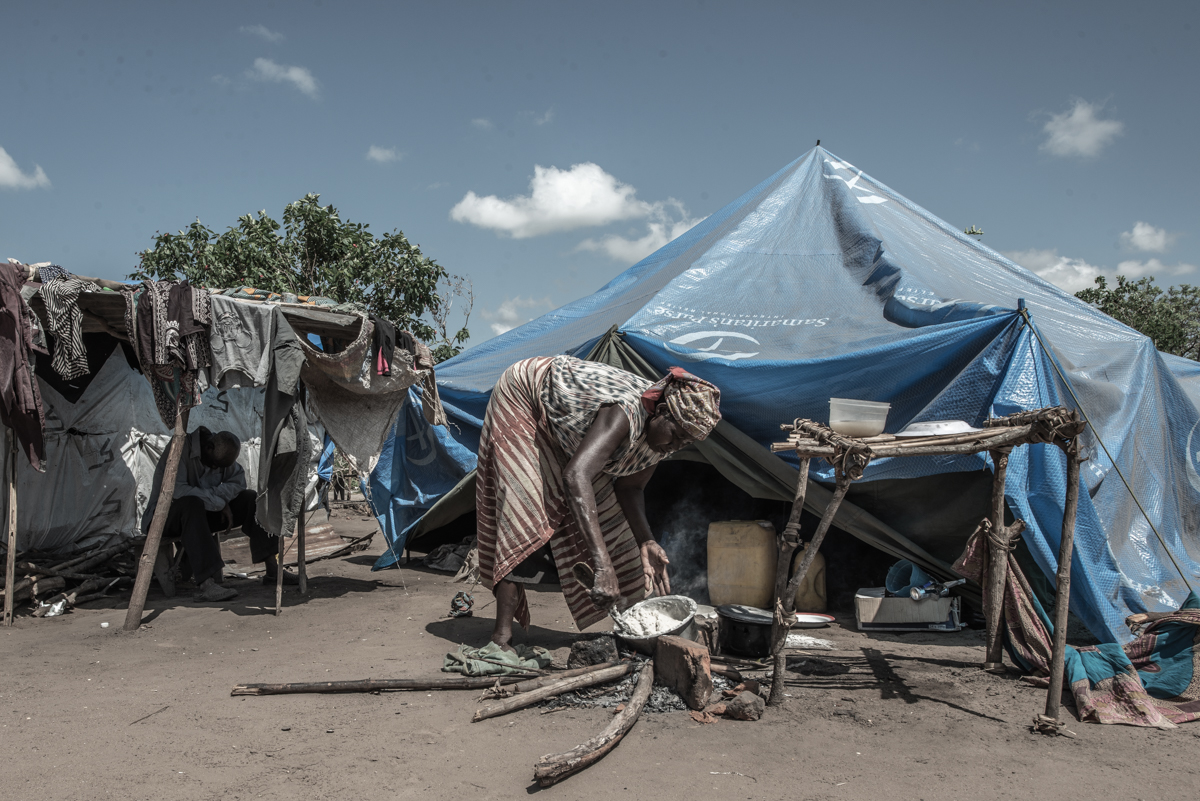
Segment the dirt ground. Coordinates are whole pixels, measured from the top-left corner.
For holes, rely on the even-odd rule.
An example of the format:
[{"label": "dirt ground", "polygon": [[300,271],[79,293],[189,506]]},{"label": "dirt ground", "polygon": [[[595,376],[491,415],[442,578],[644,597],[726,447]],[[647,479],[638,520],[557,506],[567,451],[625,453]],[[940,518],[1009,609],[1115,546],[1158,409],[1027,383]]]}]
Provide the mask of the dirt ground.
[{"label": "dirt ground", "polygon": [[[602,730],[611,712],[577,708],[546,715],[536,708],[473,724],[477,692],[230,697],[235,683],[421,677],[438,673],[444,653],[460,643],[485,643],[492,621],[489,593],[479,592],[476,617],[448,619],[449,599],[461,588],[443,574],[412,568],[372,573],[369,567],[382,548],[379,537],[369,552],[312,565],[309,598],[287,589],[283,616],[273,616],[274,588],[234,579],[241,596],[226,604],[200,604],[151,592],[142,630],[123,634],[124,602],[40,621],[23,613],[14,628],[0,631],[0,799],[208,799],[519,798],[535,792],[561,799],[620,796],[667,799],[912,799],[1104,797],[1115,799],[1194,798],[1200,771],[1200,723],[1169,732],[1075,723],[1078,739],[1046,738],[1027,730],[1045,695],[1014,677],[981,673],[983,633],[861,635],[849,614],[814,635],[834,641],[837,650],[799,653],[789,672],[787,703],[758,722],[721,721],[699,726],[685,712],[645,715],[615,751],[589,770],[545,791],[532,784],[532,766],[541,755],[568,750]],[[534,624],[524,641],[554,649],[569,645],[575,633],[557,587],[530,592]],[[375,524],[357,517],[334,519],[340,534],[363,534]]]}]

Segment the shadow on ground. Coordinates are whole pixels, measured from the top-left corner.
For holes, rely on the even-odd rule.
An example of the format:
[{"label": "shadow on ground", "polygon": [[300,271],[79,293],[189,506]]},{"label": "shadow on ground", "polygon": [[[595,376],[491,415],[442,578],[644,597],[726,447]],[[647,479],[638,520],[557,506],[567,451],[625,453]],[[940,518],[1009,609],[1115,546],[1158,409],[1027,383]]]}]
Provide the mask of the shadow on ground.
[{"label": "shadow on ground", "polygon": [[[243,617],[275,614],[275,584],[263,585],[260,579],[226,579],[226,585],[237,591],[239,596],[229,601],[216,603],[195,601],[192,596],[198,589],[190,583],[180,585],[175,596],[168,598],[153,586],[146,600],[142,623],[150,623],[165,611],[176,608],[203,607],[225,609]],[[313,600],[338,598],[349,595],[372,592],[381,586],[377,580],[366,580],[336,576],[309,576],[307,596],[302,596],[296,586],[284,586],[283,607],[298,606]],[[129,594],[125,593],[85,604],[83,609],[126,609],[129,604]]]},{"label": "shadow on ground", "polygon": [[878,691],[880,700],[898,699],[909,705],[925,701],[944,705],[973,716],[998,722],[1002,720],[953,702],[944,697],[936,697],[919,693],[896,673],[890,660],[905,660],[956,668],[967,668],[967,664],[960,661],[897,656],[883,653],[877,649],[863,647],[860,656],[789,656],[787,666],[788,676],[785,680],[785,686],[826,692],[839,691]]}]

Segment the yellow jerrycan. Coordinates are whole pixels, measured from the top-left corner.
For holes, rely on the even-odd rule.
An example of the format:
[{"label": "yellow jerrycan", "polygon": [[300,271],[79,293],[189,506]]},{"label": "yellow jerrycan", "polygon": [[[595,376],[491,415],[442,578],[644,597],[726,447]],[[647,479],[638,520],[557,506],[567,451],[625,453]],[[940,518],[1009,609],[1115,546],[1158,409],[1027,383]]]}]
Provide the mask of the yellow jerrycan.
[{"label": "yellow jerrycan", "polygon": [[[809,612],[824,613],[827,609],[826,578],[826,563],[825,556],[818,551],[796,593],[795,606],[795,612]],[[792,565],[793,574],[804,556],[807,543],[802,543],[795,553]]]},{"label": "yellow jerrycan", "polygon": [[765,520],[751,521],[734,520],[713,522],[709,525],[707,546],[708,558],[708,588],[711,605],[739,604],[771,610],[778,555],[777,551],[775,529],[771,523]]}]

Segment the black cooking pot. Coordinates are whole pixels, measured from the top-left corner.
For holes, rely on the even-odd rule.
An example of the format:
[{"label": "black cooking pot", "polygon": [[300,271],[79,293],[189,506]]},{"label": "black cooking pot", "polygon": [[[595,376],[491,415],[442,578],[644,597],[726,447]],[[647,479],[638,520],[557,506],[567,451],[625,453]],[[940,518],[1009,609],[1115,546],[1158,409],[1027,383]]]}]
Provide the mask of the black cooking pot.
[{"label": "black cooking pot", "polygon": [[727,604],[715,608],[721,620],[720,632],[720,643],[722,651],[742,656],[757,658],[768,656],[770,652],[770,638],[772,626],[772,616],[767,610],[736,604]]}]

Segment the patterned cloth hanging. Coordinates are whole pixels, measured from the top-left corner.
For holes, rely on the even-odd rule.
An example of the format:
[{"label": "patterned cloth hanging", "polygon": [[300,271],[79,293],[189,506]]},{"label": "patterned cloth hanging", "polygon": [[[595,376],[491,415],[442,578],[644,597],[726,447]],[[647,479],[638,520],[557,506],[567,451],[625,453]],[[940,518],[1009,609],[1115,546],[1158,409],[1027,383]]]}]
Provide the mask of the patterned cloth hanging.
[{"label": "patterned cloth hanging", "polygon": [[46,308],[48,327],[54,338],[53,346],[52,367],[64,379],[69,381],[89,373],[87,353],[82,340],[82,314],[78,304],[79,295],[95,290],[95,285],[75,278],[55,277],[45,283],[39,291]]},{"label": "patterned cloth hanging", "polygon": [[166,281],[161,282],[143,281],[141,290],[127,290],[123,292],[126,304],[125,316],[126,328],[142,369],[152,387],[157,407],[165,425],[171,428],[178,413],[201,404],[201,390],[198,378],[199,371],[212,365],[208,331],[212,323],[211,301],[207,290],[193,288],[188,282]]}]

